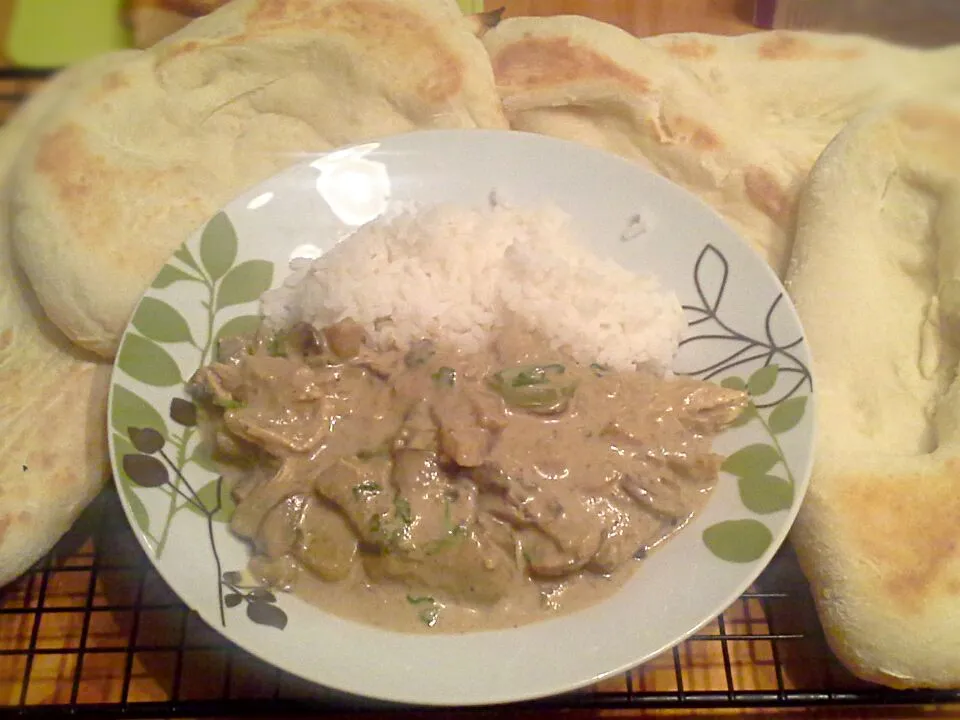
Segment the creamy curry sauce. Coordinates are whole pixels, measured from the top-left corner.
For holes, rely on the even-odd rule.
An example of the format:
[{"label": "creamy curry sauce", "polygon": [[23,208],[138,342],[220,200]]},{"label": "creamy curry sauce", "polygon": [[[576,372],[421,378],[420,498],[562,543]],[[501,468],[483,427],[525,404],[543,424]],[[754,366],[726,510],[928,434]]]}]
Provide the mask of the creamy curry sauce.
[{"label": "creamy curry sauce", "polygon": [[468,354],[424,340],[407,349],[376,350],[368,346],[362,328],[348,320],[320,331],[302,324],[275,338],[230,338],[221,344],[218,362],[199,370],[190,388],[208,411],[207,428],[237,503],[230,528],[252,544],[251,573],[272,587],[293,591],[335,614],[396,630],[449,632],[516,626],[593,604],[617,590],[641,558],[679,529],[703,506],[716,480],[721,458],[710,451],[712,437],[738,417],[746,402],[745,394],[689,378],[664,379],[644,370],[617,372],[598,365],[581,365],[515,320],[507,324],[484,351]]}]

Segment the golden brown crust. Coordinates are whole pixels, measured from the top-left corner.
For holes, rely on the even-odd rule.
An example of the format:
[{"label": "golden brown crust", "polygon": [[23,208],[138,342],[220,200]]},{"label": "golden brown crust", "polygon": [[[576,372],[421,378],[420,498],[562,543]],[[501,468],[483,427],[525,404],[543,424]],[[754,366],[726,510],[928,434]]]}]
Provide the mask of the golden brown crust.
[{"label": "golden brown crust", "polygon": [[754,165],[745,168],[743,176],[744,185],[748,199],[757,208],[780,226],[785,224],[791,212],[791,200],[784,189],[773,175],[767,169]]},{"label": "golden brown crust", "polygon": [[670,55],[681,59],[692,60],[702,60],[710,58],[716,55],[717,51],[717,46],[704,40],[697,38],[674,37],[665,46],[666,52]]},{"label": "golden brown crust", "polygon": [[649,81],[642,76],[629,72],[598,51],[576,44],[566,37],[550,38],[539,38],[528,36],[509,45],[494,55],[492,59],[494,72],[499,87],[504,94],[577,82],[616,81],[638,93],[647,93],[650,87]]},{"label": "golden brown crust", "polygon": [[[884,492],[874,476],[866,475],[846,477],[838,499],[845,506],[857,509],[857,522],[852,526],[849,549],[852,556],[875,568],[886,598],[907,618],[922,613],[924,602],[935,594],[960,599],[957,570],[960,559],[960,538],[956,532],[955,518],[960,517],[960,494],[951,493],[943,497],[926,493],[912,493],[908,498],[897,492]],[[898,477],[902,487],[929,485],[949,486],[954,477],[960,477],[960,458],[950,458],[943,464],[941,477],[934,480],[919,473]],[[925,518],[923,523],[904,523],[905,505],[909,505],[909,516]]]},{"label": "golden brown crust", "polygon": [[849,40],[846,47],[841,39],[839,47],[825,46],[814,42],[801,34],[784,32],[774,32],[765,37],[757,49],[757,57],[762,60],[781,61],[836,60],[843,61],[856,59],[864,54],[863,48],[855,46],[856,40]]},{"label": "golden brown crust", "polygon": [[10,173],[17,152],[34,129],[77,83],[108,71],[126,58],[125,52],[82,63],[53,79],[7,122],[0,132],[0,584],[7,583],[50,549],[102,485],[106,472],[106,396],[111,366],[95,361],[74,347],[45,316],[24,275],[16,267],[8,229]]},{"label": "golden brown crust", "polygon": [[818,401],[817,457],[808,495],[793,531],[793,543],[811,584],[827,637],[840,659],[861,678],[898,687],[954,687],[960,684],[960,478],[960,386],[954,383],[960,348],[951,328],[958,319],[946,293],[960,273],[960,103],[912,100],[866,111],[845,128],[818,159],[800,199],[794,256],[787,280],[815,359]]},{"label": "golden brown crust", "polygon": [[121,69],[74,93],[72,102],[41,128],[18,171],[15,232],[23,263],[49,316],[79,345],[110,358],[136,300],[171,252],[234,194],[288,166],[294,154],[319,151],[388,134],[429,127],[507,127],[486,55],[453,0],[237,0],[216,13],[203,17],[139,55]]},{"label": "golden brown crust", "polygon": [[960,94],[960,76],[953,70],[960,62],[960,47],[935,53],[911,50],[860,37],[781,32],[726,37],[685,34],[638,38],[602,23],[579,17],[508,18],[483,36],[511,125],[517,129],[550,134],[604,148],[650,166],[694,192],[724,215],[767,259],[778,274],[786,270],[797,196],[806,174],[830,139],[858,112],[872,105],[925,93]]}]

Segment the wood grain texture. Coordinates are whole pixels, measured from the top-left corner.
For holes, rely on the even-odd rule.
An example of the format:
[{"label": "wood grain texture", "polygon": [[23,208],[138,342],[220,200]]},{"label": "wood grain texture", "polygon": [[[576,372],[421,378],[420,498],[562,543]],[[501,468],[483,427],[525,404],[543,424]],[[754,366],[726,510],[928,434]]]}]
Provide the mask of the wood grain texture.
[{"label": "wood grain texture", "polygon": [[740,34],[757,30],[750,21],[753,3],[748,0],[486,0],[487,10],[505,7],[505,17],[520,16],[545,16],[561,14],[571,14],[587,16],[616,25],[634,34],[641,36],[676,32],[699,32],[729,35]]}]

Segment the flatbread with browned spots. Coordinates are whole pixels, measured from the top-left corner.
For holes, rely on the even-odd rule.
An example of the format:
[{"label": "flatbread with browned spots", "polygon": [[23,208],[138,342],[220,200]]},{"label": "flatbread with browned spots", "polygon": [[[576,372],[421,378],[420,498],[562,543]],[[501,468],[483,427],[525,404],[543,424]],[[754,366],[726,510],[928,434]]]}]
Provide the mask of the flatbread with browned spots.
[{"label": "flatbread with browned spots", "polygon": [[819,153],[852,116],[871,105],[924,94],[960,96],[960,47],[928,52],[903,48],[862,37],[778,32],[729,37],[687,34],[637,38],[607,24],[580,17],[507,19],[483,37],[511,127],[578,141],[632,158],[692,190],[726,217],[782,274],[789,256],[797,194]]},{"label": "flatbread with browned spots", "polygon": [[308,154],[389,134],[423,128],[506,128],[486,52],[452,0],[236,0],[209,15],[198,19],[59,106],[27,146],[14,174],[13,231],[21,262],[48,315],[76,344],[110,358],[136,301],[165,260],[187,236],[234,195]]},{"label": "flatbread with browned spots", "polygon": [[795,248],[787,280],[815,360],[818,401],[817,449],[811,485],[791,536],[832,648],[848,667],[863,678],[893,686],[960,688],[960,382],[957,377],[960,339],[960,104],[940,101],[911,101],[868,111],[851,122],[820,156],[800,197]]},{"label": "flatbread with browned spots", "polygon": [[120,66],[131,56],[123,51],[77,65],[48,82],[0,128],[0,586],[16,577],[51,549],[103,484],[108,469],[106,446],[106,401],[110,366],[77,348],[46,318],[23,274],[17,268],[8,230],[8,197],[10,169],[22,145],[37,124],[61,103],[69,101],[69,94]]}]

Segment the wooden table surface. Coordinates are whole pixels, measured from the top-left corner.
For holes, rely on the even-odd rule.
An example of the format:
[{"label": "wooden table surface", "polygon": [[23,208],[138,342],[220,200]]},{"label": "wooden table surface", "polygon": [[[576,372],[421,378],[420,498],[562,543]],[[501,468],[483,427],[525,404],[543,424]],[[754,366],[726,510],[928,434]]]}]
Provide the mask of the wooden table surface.
[{"label": "wooden table surface", "polygon": [[[616,25],[637,35],[690,31],[723,34],[738,34],[755,30],[750,21],[752,3],[747,0],[486,0],[487,10],[506,6],[505,16],[567,14],[587,15]],[[766,711],[779,717],[911,717],[915,711],[889,709],[868,711],[846,710],[801,710]],[[70,687],[71,670],[51,665],[45,682],[37,685],[38,702],[63,702]],[[142,674],[142,682],[131,690],[130,701],[163,699],[163,678],[154,670],[138,666],[133,669]],[[104,668],[102,678],[82,689],[82,695],[96,702],[115,702],[111,694],[115,689],[115,677],[112,670]],[[15,658],[0,663],[0,703],[15,702],[21,689],[16,683],[17,669],[6,665],[16,662]],[[0,112],[13,106],[18,96],[40,81],[8,81],[0,85]],[[51,618],[49,631],[59,637],[79,633],[66,612],[57,618]],[[639,710],[633,712],[615,711],[599,711],[591,713],[565,713],[564,717],[635,717],[648,714]],[[12,0],[0,0],[0,37],[5,37]],[[0,642],[16,644],[21,629],[0,624]],[[956,713],[947,709],[927,708],[923,717],[958,717]],[[705,711],[699,716],[733,716],[762,714],[758,710],[747,713],[740,711],[727,712]],[[117,628],[103,628],[104,637],[116,635],[123,642],[123,621],[119,618]],[[702,657],[697,664],[705,671],[716,666],[717,658]],[[736,671],[756,673],[753,660],[745,659],[745,665]],[[692,716],[698,713],[672,713],[672,717]],[[49,642],[58,642],[51,634]],[[69,595],[69,587],[63,591]]]}]

